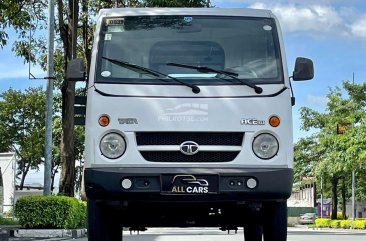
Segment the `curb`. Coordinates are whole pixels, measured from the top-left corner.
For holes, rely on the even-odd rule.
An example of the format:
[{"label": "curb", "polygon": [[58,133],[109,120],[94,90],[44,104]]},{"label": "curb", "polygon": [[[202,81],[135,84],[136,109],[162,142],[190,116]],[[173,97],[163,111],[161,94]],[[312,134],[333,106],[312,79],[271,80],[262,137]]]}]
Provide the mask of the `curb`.
[{"label": "curb", "polygon": [[366,230],[362,229],[349,229],[331,228],[322,228],[310,227],[312,228],[306,227],[289,227],[288,230],[291,231],[298,231],[315,232],[326,232],[343,233],[366,233]]},{"label": "curb", "polygon": [[12,237],[21,238],[73,238],[71,239],[85,237],[86,235],[86,229],[16,229],[18,230],[14,230],[14,236]]}]

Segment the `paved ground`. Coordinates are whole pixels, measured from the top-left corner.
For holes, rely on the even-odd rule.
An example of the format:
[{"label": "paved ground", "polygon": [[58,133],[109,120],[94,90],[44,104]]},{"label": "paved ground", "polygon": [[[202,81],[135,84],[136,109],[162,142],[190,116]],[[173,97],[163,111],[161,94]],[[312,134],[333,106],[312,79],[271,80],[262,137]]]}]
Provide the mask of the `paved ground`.
[{"label": "paved ground", "polygon": [[[129,232],[124,232],[124,241],[201,241],[243,241],[243,230],[240,229],[236,235],[234,232],[228,234],[217,229],[207,228],[203,229],[197,228],[175,229],[167,229],[151,229],[138,235],[134,232],[131,236]],[[301,228],[289,228],[288,237],[288,241],[366,241],[366,231],[346,230],[309,230],[303,227]],[[21,239],[10,238],[10,241],[24,241],[43,240],[58,241],[62,240],[87,241],[87,238],[73,239]]]}]

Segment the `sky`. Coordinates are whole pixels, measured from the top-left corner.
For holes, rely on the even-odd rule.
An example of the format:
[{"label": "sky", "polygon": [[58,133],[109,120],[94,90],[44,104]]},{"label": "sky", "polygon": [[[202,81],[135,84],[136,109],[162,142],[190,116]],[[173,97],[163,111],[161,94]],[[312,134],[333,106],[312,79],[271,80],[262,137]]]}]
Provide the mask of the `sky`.
[{"label": "sky", "polygon": [[[321,112],[325,111],[327,99],[326,95],[331,87],[341,86],[342,81],[346,80],[353,81],[353,74],[355,83],[363,83],[366,79],[366,7],[365,0],[260,0],[212,0],[211,2],[215,7],[228,8],[241,8],[246,7],[272,10],[279,20],[282,29],[289,73],[292,73],[296,57],[305,57],[310,58],[314,61],[315,75],[314,80],[299,82],[293,82],[293,88],[296,99],[296,104],[293,108],[294,141],[311,134],[300,130],[301,122],[299,118],[299,109],[304,106],[308,107]],[[46,86],[45,80],[28,80],[28,65],[23,63],[22,59],[14,57],[9,45],[0,50],[0,93],[11,87],[15,89],[25,89],[31,86]],[[46,76],[37,66],[31,66],[31,72],[34,76],[42,78]],[[10,42],[15,40],[16,34],[11,34]]]},{"label": "sky", "polygon": [[296,96],[296,104],[293,108],[293,119],[294,141],[295,142],[302,137],[308,136],[312,133],[300,130],[301,124],[299,109],[305,106],[321,112],[326,111],[326,107],[327,101],[326,96],[330,88],[341,86],[343,80],[353,81],[353,72],[354,74],[354,83],[363,83],[366,79],[366,5],[365,0],[272,0],[215,0],[211,3],[217,7],[228,7],[239,8],[244,7],[264,9],[270,9],[276,15],[279,20],[285,45],[285,50],[287,58],[288,70],[291,75],[296,57],[306,57],[312,59],[314,63],[315,75],[314,80],[299,82],[292,82],[295,98]]}]

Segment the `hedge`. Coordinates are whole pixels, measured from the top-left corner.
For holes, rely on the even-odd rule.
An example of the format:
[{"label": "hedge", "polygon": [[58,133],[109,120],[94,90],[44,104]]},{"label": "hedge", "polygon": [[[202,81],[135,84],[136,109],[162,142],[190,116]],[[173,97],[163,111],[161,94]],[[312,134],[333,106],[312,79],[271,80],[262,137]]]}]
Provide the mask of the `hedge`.
[{"label": "hedge", "polygon": [[323,218],[319,218],[315,220],[315,223],[316,227],[322,228],[326,227],[330,227],[331,221],[330,219]]},{"label": "hedge", "polygon": [[358,229],[365,229],[366,227],[366,220],[355,220],[353,224],[353,228]]},{"label": "hedge", "polygon": [[331,220],[330,225],[331,228],[340,228],[340,224],[341,220]]},{"label": "hedge", "polygon": [[358,229],[366,229],[366,220],[364,219],[358,219],[354,221],[352,220],[334,220],[323,218],[319,218],[315,220],[315,226],[319,228],[338,228],[351,229],[349,228]]},{"label": "hedge", "polygon": [[353,225],[353,220],[341,220],[340,223],[340,227],[344,229],[350,229]]},{"label": "hedge", "polygon": [[86,225],[86,203],[75,198],[63,196],[26,196],[18,199],[15,206],[15,214],[18,219],[21,226],[27,228],[58,228],[69,229],[85,227]]}]

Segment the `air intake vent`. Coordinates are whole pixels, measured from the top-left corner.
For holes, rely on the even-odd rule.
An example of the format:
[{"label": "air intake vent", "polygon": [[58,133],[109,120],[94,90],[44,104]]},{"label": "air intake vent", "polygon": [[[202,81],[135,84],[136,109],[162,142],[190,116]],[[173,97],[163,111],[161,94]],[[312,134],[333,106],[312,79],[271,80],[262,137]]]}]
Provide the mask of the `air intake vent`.
[{"label": "air intake vent", "polygon": [[200,145],[206,145],[237,146],[241,146],[242,144],[244,133],[240,132],[217,132],[215,133],[211,132],[137,132],[136,137],[137,145],[179,145],[186,141],[191,141],[195,142]]}]

